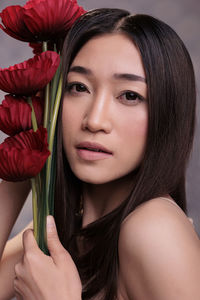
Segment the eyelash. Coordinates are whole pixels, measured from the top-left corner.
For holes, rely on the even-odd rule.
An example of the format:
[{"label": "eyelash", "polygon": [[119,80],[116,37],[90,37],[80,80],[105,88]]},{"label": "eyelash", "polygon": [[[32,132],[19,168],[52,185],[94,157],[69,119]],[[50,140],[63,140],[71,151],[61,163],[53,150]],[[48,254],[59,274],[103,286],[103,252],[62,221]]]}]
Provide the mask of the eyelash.
[{"label": "eyelash", "polygon": [[[135,105],[139,102],[145,101],[145,98],[141,96],[141,95],[136,92],[129,90],[125,90],[127,91],[123,91],[121,95],[117,98],[119,99],[124,103],[124,102],[129,105],[134,105],[130,102],[136,102]],[[66,92],[70,94],[70,93],[73,94],[77,95],[78,93],[82,93],[86,92],[89,93],[89,92],[86,86],[83,84],[79,82],[71,82],[73,83],[68,83],[66,87]],[[135,99],[120,99],[120,98],[125,95],[129,95],[129,97],[131,93],[134,98]],[[75,91],[71,90],[75,87],[83,88],[82,92],[81,90],[77,91],[76,89]],[[135,100],[137,99],[138,101]]]},{"label": "eyelash", "polygon": [[127,96],[131,94],[132,94],[133,98],[134,99],[122,99],[120,100],[125,102],[125,103],[129,105],[133,105],[133,103],[133,102],[137,102],[135,103],[134,104],[135,105],[139,102],[141,102],[145,100],[145,98],[141,96],[141,95],[136,92],[128,90],[125,91],[123,91],[121,95],[118,97],[119,99],[123,96],[125,95]]},{"label": "eyelash", "polygon": [[[85,85],[79,82],[71,82],[73,83],[68,83],[66,87],[66,92],[69,93],[77,93],[86,92],[90,93],[89,92]],[[73,87],[77,87],[80,86],[79,87],[81,86],[86,90],[82,91],[76,91],[78,90],[72,91]]]}]

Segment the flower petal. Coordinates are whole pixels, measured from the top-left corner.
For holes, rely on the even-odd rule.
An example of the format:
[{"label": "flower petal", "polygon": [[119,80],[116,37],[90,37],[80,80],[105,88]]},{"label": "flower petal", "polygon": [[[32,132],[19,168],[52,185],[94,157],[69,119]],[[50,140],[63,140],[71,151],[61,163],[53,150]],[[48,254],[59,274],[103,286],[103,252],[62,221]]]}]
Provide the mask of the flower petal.
[{"label": "flower petal", "polygon": [[0,69],[0,87],[3,91],[11,94],[20,95],[24,95],[28,96],[36,94],[36,92],[43,89],[46,85],[53,77],[59,65],[60,61],[60,56],[55,52],[51,51],[47,51],[37,55],[32,58],[28,60],[5,69]]},{"label": "flower petal", "polygon": [[29,178],[36,176],[40,172],[44,165],[46,160],[50,154],[48,149],[47,138],[47,132],[45,128],[41,127],[35,132],[32,130],[21,133],[12,137],[7,138],[0,146],[0,178],[9,181],[22,181]]},{"label": "flower petal", "polygon": [[[10,95],[6,95],[5,98],[0,106],[0,130],[4,132],[6,134],[12,136],[22,131],[24,131],[32,128],[31,119],[31,106],[27,103],[25,98],[21,97],[17,97]],[[42,125],[43,117],[43,110],[44,102],[41,98],[37,97],[32,97],[33,105],[36,116],[38,126]]]},{"label": "flower petal", "polygon": [[42,43],[29,43],[29,45],[33,50],[33,54],[37,55],[43,52],[42,49]]},{"label": "flower petal", "polygon": [[19,40],[24,41],[34,41],[36,40],[34,36],[32,34],[27,28],[24,22],[24,8],[18,5],[12,5],[14,6],[9,6],[4,9],[3,10],[0,14],[0,16],[2,20],[3,25],[0,24],[0,28],[6,33],[12,37]]},{"label": "flower petal", "polygon": [[37,36],[38,40],[42,40],[57,39],[57,37],[64,37],[69,29],[77,18],[86,11],[81,7],[79,7],[76,0],[61,0],[57,1],[47,0],[29,0],[24,7],[25,10],[24,15],[24,22],[26,23],[27,27],[34,36]]},{"label": "flower petal", "polygon": [[81,15],[86,12],[83,8],[78,5],[76,0],[61,0],[57,1],[53,0],[29,0],[23,7],[18,5],[16,6],[10,6],[4,9],[0,14],[2,21],[3,25],[0,25],[1,29],[11,36],[22,41],[32,42],[53,40],[57,40],[58,36],[60,38],[65,36],[67,32],[72,25],[75,20]]}]

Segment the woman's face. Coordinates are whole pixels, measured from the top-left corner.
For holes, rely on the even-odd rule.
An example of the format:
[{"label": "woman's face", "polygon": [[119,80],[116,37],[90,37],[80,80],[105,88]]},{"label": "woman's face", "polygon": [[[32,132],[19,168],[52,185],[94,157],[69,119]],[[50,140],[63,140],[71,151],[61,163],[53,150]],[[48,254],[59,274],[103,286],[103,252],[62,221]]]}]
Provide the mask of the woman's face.
[{"label": "woman's face", "polygon": [[62,120],[63,140],[65,152],[71,168],[75,175],[82,181],[94,184],[103,184],[123,177],[131,172],[140,164],[144,153],[147,133],[148,119],[148,110],[146,98],[147,94],[147,88],[145,80],[145,74],[139,52],[131,41],[124,34],[107,34],[92,39],[84,45],[77,55],[72,63],[67,79],[67,89],[64,98]]}]

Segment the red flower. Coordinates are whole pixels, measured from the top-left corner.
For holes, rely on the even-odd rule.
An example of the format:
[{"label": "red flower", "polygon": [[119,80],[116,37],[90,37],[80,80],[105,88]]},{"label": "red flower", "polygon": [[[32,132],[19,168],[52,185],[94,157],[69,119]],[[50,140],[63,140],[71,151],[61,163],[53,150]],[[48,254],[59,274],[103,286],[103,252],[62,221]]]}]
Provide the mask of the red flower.
[{"label": "red flower", "polygon": [[32,129],[14,136],[6,138],[4,142],[0,146],[0,178],[1,178],[7,181],[22,181],[35,176],[40,172],[44,165],[46,160],[50,154],[48,149],[47,138],[47,132],[45,128],[41,127],[35,132]]},{"label": "red flower", "polygon": [[4,9],[0,14],[0,16],[2,20],[3,25],[0,24],[0,28],[6,33],[12,37],[19,40],[26,41],[35,41],[35,37],[33,36],[32,35],[26,26],[24,22],[24,8],[18,5],[16,6],[9,6]]},{"label": "red flower", "polygon": [[75,20],[85,12],[83,8],[78,5],[76,0],[29,0],[23,7],[19,6],[10,6],[6,8],[2,11],[0,15],[2,22],[4,26],[0,25],[0,26],[6,33],[15,38],[24,41],[32,42],[37,41],[41,41],[45,40],[56,39],[65,36],[67,32],[72,25]]},{"label": "red flower", "polygon": [[28,96],[33,95],[38,91],[43,89],[46,85],[53,77],[59,65],[60,61],[60,56],[55,52],[51,51],[47,51],[40,54],[41,55],[36,55],[32,58],[28,60],[5,69],[0,69],[0,89],[8,93],[18,95],[24,95]]},{"label": "red flower", "polygon": [[33,49],[32,53],[33,51],[33,54],[37,55],[43,52],[42,45],[42,43],[29,43],[29,46]]},{"label": "red flower", "polygon": [[[16,134],[22,131],[25,131],[32,128],[31,119],[31,106],[27,103],[23,97],[15,97],[11,95],[6,95],[5,98],[0,106],[0,130],[4,132],[6,134],[11,136]],[[39,97],[32,97],[32,100],[34,109],[36,116],[38,126],[42,125],[43,117],[43,102],[41,98]]]},{"label": "red flower", "polygon": [[[33,54],[37,55],[42,53],[43,51],[42,42],[35,43],[31,42],[30,41],[29,45],[32,49]],[[47,44],[47,49],[51,51],[55,51],[54,48],[54,42],[50,41],[48,41]],[[57,47],[56,52],[58,53],[61,48],[58,49]],[[58,43],[55,45],[58,46]]]},{"label": "red flower", "polygon": [[24,15],[24,22],[26,23],[27,27],[32,33],[34,36],[38,36],[39,40],[57,39],[57,37],[65,36],[67,32],[72,25],[75,20],[85,12],[83,8],[79,7],[76,0],[61,0],[57,1],[53,0],[30,0],[24,7],[25,10]]}]

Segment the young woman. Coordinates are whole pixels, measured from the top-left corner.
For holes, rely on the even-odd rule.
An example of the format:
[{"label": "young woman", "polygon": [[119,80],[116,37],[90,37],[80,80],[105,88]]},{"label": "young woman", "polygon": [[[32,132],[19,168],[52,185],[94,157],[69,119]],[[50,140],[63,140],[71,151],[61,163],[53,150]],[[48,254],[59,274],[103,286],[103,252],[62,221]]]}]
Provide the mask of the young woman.
[{"label": "young woman", "polygon": [[[188,52],[180,39],[169,26],[158,20],[146,15],[130,15],[127,11],[116,9],[96,9],[88,12],[78,20],[68,34],[63,49],[63,66],[64,80],[63,101],[58,126],[58,162],[55,216],[58,234],[52,216],[47,218],[47,240],[50,256],[44,255],[39,249],[34,239],[32,230],[24,231],[22,247],[21,235],[7,243],[3,255],[0,272],[0,299],[9,299],[15,290],[16,299],[33,300],[69,299],[136,300],[200,300],[200,244],[199,239],[186,215],[185,182],[185,172],[193,141],[195,117],[195,88],[193,68]],[[1,186],[1,209],[4,213],[0,220],[1,240],[2,251],[8,235],[24,201],[29,188],[27,183],[15,184],[3,182]]]}]

